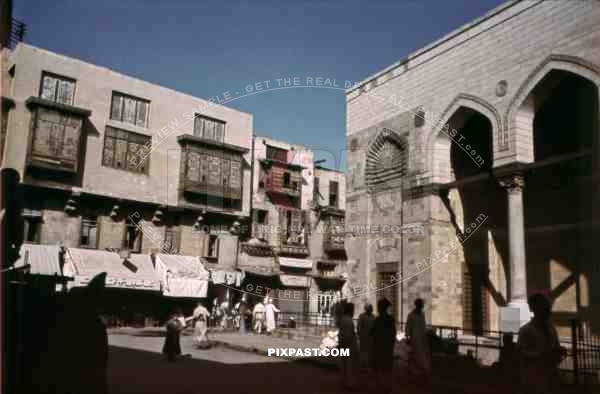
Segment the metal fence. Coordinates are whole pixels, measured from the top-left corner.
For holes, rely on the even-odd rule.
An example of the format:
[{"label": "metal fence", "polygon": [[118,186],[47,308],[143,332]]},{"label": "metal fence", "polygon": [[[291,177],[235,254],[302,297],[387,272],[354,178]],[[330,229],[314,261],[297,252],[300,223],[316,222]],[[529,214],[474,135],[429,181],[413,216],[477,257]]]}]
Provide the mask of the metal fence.
[{"label": "metal fence", "polygon": [[[435,325],[428,326],[432,351],[438,353],[461,354],[480,361],[483,365],[492,365],[499,360],[500,352],[506,341],[516,341],[516,333],[488,330],[481,330],[477,331],[460,327]],[[567,349],[566,355],[559,365],[559,369],[565,374],[569,376],[568,381],[578,384],[598,383],[600,371],[600,337],[592,333],[589,325],[573,319],[571,323],[571,338],[560,338],[560,344]],[[283,312],[278,315],[278,327],[294,327],[313,326],[320,328],[334,328],[336,325],[334,316],[330,314],[316,313],[295,313]],[[401,321],[397,326],[398,331],[404,332],[407,324]]]}]

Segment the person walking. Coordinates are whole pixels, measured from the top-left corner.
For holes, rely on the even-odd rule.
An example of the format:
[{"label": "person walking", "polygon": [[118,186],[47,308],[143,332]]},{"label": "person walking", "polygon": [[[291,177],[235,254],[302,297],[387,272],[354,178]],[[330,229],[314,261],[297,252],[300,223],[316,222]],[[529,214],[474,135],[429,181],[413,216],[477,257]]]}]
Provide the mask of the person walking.
[{"label": "person walking", "polygon": [[534,394],[542,393],[547,394],[554,392],[559,385],[558,366],[566,354],[566,349],[560,346],[556,330],[550,321],[552,305],[550,299],[539,292],[528,297],[528,306],[535,316],[518,331],[517,349],[520,360],[520,381],[523,392]]},{"label": "person walking", "polygon": [[425,384],[428,380],[431,369],[431,365],[429,347],[427,336],[426,321],[423,311],[424,307],[424,300],[418,297],[414,302],[414,309],[409,313],[407,318],[406,333],[407,338],[412,351],[411,358],[414,374],[423,379]]},{"label": "person walking", "polygon": [[396,338],[396,331],[395,322],[389,311],[391,304],[385,297],[377,302],[378,315],[375,320],[372,331],[373,343],[373,365],[376,373],[377,385],[380,391],[390,392],[392,388],[392,376],[394,349]]},{"label": "person walking", "polygon": [[340,366],[342,386],[344,389],[353,390],[355,387],[355,372],[358,355],[358,347],[353,318],[354,312],[354,303],[345,302],[344,307],[343,314],[340,320],[338,338],[339,339],[338,346],[339,349],[348,349],[350,355],[346,357],[341,357]]},{"label": "person walking", "polygon": [[373,363],[372,357],[373,339],[371,335],[375,320],[373,313],[373,308],[371,304],[366,304],[364,308],[364,312],[360,314],[358,321],[358,331],[360,350],[360,364],[361,368],[371,368]]},{"label": "person walking", "polygon": [[193,312],[194,330],[193,342],[197,348],[205,349],[209,347],[209,342],[207,336],[208,324],[208,320],[210,315],[208,311],[200,301],[197,305]]},{"label": "person walking", "polygon": [[261,334],[264,327],[265,313],[265,305],[261,302],[257,302],[254,308],[252,313],[254,321],[254,331],[258,333],[259,334]]},{"label": "person walking", "polygon": [[248,312],[248,307],[244,296],[241,300],[239,304],[238,312],[239,326],[239,332],[242,336],[246,334],[246,316]]},{"label": "person walking", "polygon": [[275,312],[280,312],[280,311],[273,303],[273,299],[269,297],[267,305],[265,306],[266,324],[266,329],[268,334],[270,334],[274,331],[276,327],[276,323]]},{"label": "person walking", "polygon": [[183,318],[183,314],[179,308],[177,308],[172,312],[166,325],[166,336],[162,351],[166,356],[168,361],[172,362],[176,361],[176,358],[181,355],[180,336],[181,331],[185,328],[185,319]]}]

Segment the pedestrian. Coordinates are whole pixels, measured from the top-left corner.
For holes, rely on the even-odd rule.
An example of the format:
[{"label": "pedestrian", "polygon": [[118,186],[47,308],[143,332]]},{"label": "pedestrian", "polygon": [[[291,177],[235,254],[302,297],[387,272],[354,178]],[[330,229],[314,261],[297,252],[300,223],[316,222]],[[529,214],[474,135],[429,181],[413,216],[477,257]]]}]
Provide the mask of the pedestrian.
[{"label": "pedestrian", "polygon": [[264,327],[265,313],[265,305],[261,302],[257,302],[252,312],[254,321],[254,331],[258,333],[259,334],[261,334]]},{"label": "pedestrian", "polygon": [[426,319],[423,311],[424,307],[424,300],[418,297],[414,302],[414,309],[408,314],[406,328],[406,336],[411,349],[411,356],[409,366],[409,371],[413,372],[418,377],[422,379],[423,383],[427,383],[430,375],[431,367],[430,354],[427,334]]},{"label": "pedestrian", "polygon": [[275,313],[280,311],[273,303],[273,299],[269,297],[267,305],[265,306],[266,326],[267,333],[270,334],[276,329],[276,320]]},{"label": "pedestrian", "polygon": [[248,307],[245,299],[245,295],[244,295],[241,300],[239,304],[238,312],[239,326],[239,332],[242,336],[246,334],[246,316],[248,309]]},{"label": "pedestrian", "polygon": [[550,320],[552,304],[548,297],[540,293],[535,293],[528,298],[528,304],[530,309],[534,314],[533,318],[520,329],[518,335],[517,348],[520,360],[520,380],[523,392],[530,394],[551,394],[559,384],[558,366],[566,352],[565,348],[561,347],[558,338],[557,332]]},{"label": "pedestrian", "polygon": [[196,307],[193,312],[194,326],[194,332],[193,341],[196,347],[203,349],[209,348],[209,343],[207,335],[208,325],[208,320],[210,315],[208,311],[204,306],[202,302],[198,302]]},{"label": "pedestrian", "polygon": [[375,320],[372,331],[373,343],[373,365],[376,373],[377,385],[379,389],[385,392],[390,392],[392,387],[391,384],[393,363],[394,349],[396,338],[396,331],[395,322],[390,313],[391,303],[385,298],[378,300],[377,306],[378,314]]},{"label": "pedestrian", "polygon": [[360,314],[358,321],[358,332],[360,348],[360,364],[361,368],[371,368],[373,363],[372,358],[373,339],[371,335],[375,320],[373,313],[373,308],[371,304],[366,304],[364,308],[364,312]]},{"label": "pedestrian", "polygon": [[180,336],[181,331],[185,328],[185,318],[182,323],[183,314],[180,308],[176,308],[171,314],[166,325],[166,336],[162,351],[170,362],[176,361],[176,358],[181,355]]},{"label": "pedestrian", "polygon": [[347,349],[349,354],[347,357],[341,357],[340,364],[342,386],[344,389],[353,390],[355,387],[355,376],[358,354],[358,347],[353,318],[354,312],[354,304],[349,302],[345,302],[342,316],[340,320],[338,338],[338,349]]}]

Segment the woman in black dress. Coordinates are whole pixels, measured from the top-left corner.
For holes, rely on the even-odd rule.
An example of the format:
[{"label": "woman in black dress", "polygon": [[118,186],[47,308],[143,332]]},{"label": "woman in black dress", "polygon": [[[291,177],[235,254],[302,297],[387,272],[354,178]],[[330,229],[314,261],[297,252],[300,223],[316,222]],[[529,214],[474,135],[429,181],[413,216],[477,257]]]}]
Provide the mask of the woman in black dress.
[{"label": "woman in black dress", "polygon": [[396,330],[394,318],[389,314],[388,310],[392,304],[387,299],[383,298],[377,302],[378,315],[375,320],[372,330],[373,358],[373,366],[376,372],[378,386],[387,391],[391,390],[391,380],[394,357],[394,347],[396,339]]},{"label": "woman in black dress", "polygon": [[176,360],[177,356],[181,355],[180,334],[185,327],[183,316],[180,308],[174,310],[166,324],[166,336],[162,351],[167,357],[168,361],[172,362]]}]

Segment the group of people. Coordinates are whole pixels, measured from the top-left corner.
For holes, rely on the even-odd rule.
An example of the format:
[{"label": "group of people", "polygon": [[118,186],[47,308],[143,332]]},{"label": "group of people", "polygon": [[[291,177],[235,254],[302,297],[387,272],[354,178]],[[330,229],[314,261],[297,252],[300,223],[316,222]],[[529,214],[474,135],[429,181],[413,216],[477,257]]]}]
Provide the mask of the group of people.
[{"label": "group of people", "polygon": [[[194,328],[193,337],[193,342],[196,347],[200,349],[205,349],[211,347],[207,334],[209,326],[209,321],[214,318],[214,313],[209,312],[202,302],[198,303],[191,316],[185,317],[181,309],[179,308],[174,309],[166,323],[166,332],[165,341],[163,347],[163,352],[169,361],[175,361],[178,357],[182,355],[180,342],[181,332],[190,325]],[[233,316],[234,327],[239,330],[240,334],[247,334],[247,327],[252,327],[255,332],[259,334],[265,332],[268,334],[272,333],[276,327],[276,313],[281,311],[274,305],[272,298],[266,297],[263,302],[257,302],[251,311],[245,298],[243,298],[235,305]]]},{"label": "group of people", "polygon": [[[533,318],[519,330],[518,337],[515,345],[512,334],[506,334],[503,339],[504,345],[501,350],[498,366],[508,382],[514,382],[521,387],[522,391],[533,394],[538,393],[550,394],[560,385],[558,366],[566,355],[566,349],[561,347],[556,330],[551,322],[551,310],[552,304],[550,298],[537,292],[528,298],[528,305],[533,314]],[[372,305],[367,304],[363,313],[359,315],[356,330],[354,324],[354,304],[347,302],[341,302],[341,317],[338,321],[338,348],[350,350],[350,357],[341,357],[341,374],[343,387],[352,390],[356,384],[356,369],[359,367],[375,374],[378,389],[388,392],[391,388],[395,346],[397,339],[395,321],[390,310],[392,304],[386,299],[381,299],[377,304],[378,315],[374,317]],[[408,373],[420,384],[428,384],[431,376],[431,355],[428,331],[424,311],[424,301],[416,298],[413,310],[408,314],[404,342],[410,350],[406,365]]]},{"label": "group of people", "polygon": [[[356,329],[354,323],[354,304],[347,302],[341,302],[342,315],[339,320],[338,347],[342,349],[349,349],[350,356],[341,358],[341,374],[343,387],[351,390],[355,388],[356,382],[356,369],[360,368],[375,374],[376,382],[379,390],[387,391],[391,389],[392,372],[394,364],[394,352],[397,335],[395,320],[391,311],[392,305],[387,299],[383,298],[377,302],[377,317],[373,313],[373,308],[369,303],[365,307],[364,312],[360,314]],[[425,318],[423,312],[424,301],[419,299],[415,301],[415,309],[409,314],[407,324],[407,338],[413,350],[414,360],[422,369],[424,373],[428,373],[430,369],[429,353],[426,332]]]}]

